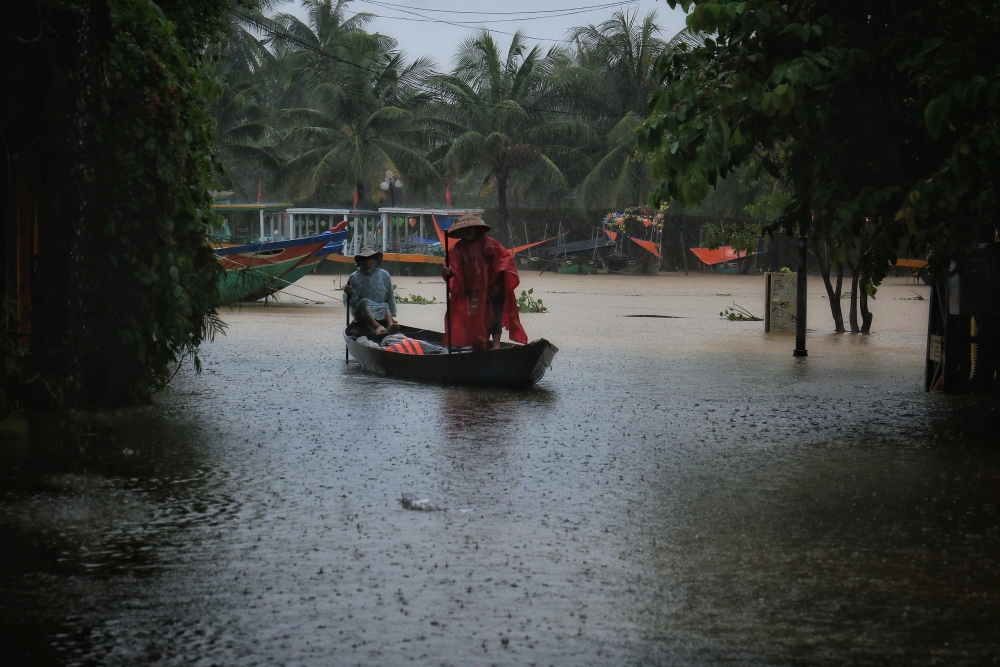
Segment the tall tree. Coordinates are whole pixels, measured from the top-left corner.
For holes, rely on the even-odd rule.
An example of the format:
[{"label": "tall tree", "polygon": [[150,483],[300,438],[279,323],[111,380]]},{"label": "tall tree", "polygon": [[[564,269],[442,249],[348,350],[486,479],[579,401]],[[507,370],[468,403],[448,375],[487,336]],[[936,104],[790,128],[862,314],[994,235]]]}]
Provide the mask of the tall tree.
[{"label": "tall tree", "polygon": [[573,29],[569,35],[577,44],[577,59],[579,66],[595,74],[589,80],[593,106],[603,105],[611,116],[619,118],[630,113],[645,114],[649,95],[658,89],[659,81],[654,72],[654,63],[667,44],[659,37],[661,32],[655,11],[648,12],[640,21],[638,13],[618,9],[610,19],[597,25],[591,24]]},{"label": "tall tree", "polygon": [[658,89],[659,80],[654,73],[654,62],[668,45],[661,38],[656,11],[650,12],[640,19],[639,13],[617,10],[610,20],[577,28],[570,32],[577,45],[576,61],[572,72],[561,72],[560,77],[571,82],[567,92],[568,97],[585,100],[588,116],[601,131],[601,138],[592,156],[596,164],[580,184],[580,203],[585,207],[606,206],[618,209],[632,206],[643,200],[652,187],[648,166],[642,162],[632,159],[630,144],[635,130],[642,121],[648,102],[649,95]]},{"label": "tall tree", "polygon": [[272,151],[280,138],[274,126],[275,119],[265,93],[259,65],[255,62],[252,71],[241,71],[234,68],[231,61],[224,59],[212,64],[208,70],[220,87],[218,98],[208,101],[207,110],[216,120],[218,155],[223,170],[219,175],[222,186],[236,190],[238,197],[246,199],[255,195],[258,180],[276,173],[280,163]]},{"label": "tall tree", "polygon": [[[861,238],[861,310],[906,237],[916,252],[927,253],[938,276],[948,272],[951,260],[997,234],[997,194],[994,176],[1000,168],[1000,133],[994,121],[1000,101],[1000,52],[994,46],[1000,23],[996,4],[987,0],[971,0],[954,6],[926,0],[905,3],[879,0],[811,0],[724,2],[720,0],[667,0],[690,11],[687,25],[712,37],[702,47],[665,54],[656,65],[665,87],[652,97],[649,118],[637,132],[634,146],[645,155],[661,184],[651,200],[675,199],[686,205],[701,200],[711,187],[757,155],[771,174],[789,185],[790,202],[771,230],[810,231],[837,251],[836,262]],[[766,154],[779,145],[775,160]]]},{"label": "tall tree", "polygon": [[523,179],[539,189],[562,190],[566,188],[566,179],[558,164],[588,158],[576,148],[595,140],[595,132],[586,123],[574,118],[560,118],[553,112],[558,102],[552,76],[557,66],[568,57],[555,48],[544,54],[537,45],[529,49],[521,32],[514,35],[505,57],[490,32],[484,30],[462,43],[457,54],[457,63],[452,73],[434,77],[433,82],[441,94],[440,112],[455,134],[441,150],[440,166],[447,180],[471,173],[482,174],[479,196],[495,193],[501,220],[509,222],[508,191],[515,178]]},{"label": "tall tree", "polygon": [[427,120],[424,115],[429,97],[419,86],[429,72],[430,62],[422,58],[408,63],[392,38],[356,31],[341,37],[337,51],[341,59],[314,77],[304,105],[283,111],[286,149],[293,155],[284,166],[282,175],[292,197],[300,198],[323,192],[342,201],[349,201],[356,189],[362,200],[374,203],[381,201],[382,194],[375,185],[383,179],[386,170],[393,170],[411,184],[426,184],[438,178],[435,170],[421,153],[427,142]]}]

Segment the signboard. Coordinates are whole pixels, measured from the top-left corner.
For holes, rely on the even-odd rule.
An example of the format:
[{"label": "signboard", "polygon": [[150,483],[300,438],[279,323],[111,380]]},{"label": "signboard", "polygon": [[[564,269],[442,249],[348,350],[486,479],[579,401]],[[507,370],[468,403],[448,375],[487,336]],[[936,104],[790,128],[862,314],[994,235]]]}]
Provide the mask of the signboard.
[{"label": "signboard", "polygon": [[797,317],[797,275],[793,273],[774,272],[766,274],[766,296],[765,333],[795,333],[795,325]]},{"label": "signboard", "polygon": [[928,357],[930,361],[937,363],[941,361],[942,357],[943,341],[943,336],[937,335],[932,335],[930,336]]}]

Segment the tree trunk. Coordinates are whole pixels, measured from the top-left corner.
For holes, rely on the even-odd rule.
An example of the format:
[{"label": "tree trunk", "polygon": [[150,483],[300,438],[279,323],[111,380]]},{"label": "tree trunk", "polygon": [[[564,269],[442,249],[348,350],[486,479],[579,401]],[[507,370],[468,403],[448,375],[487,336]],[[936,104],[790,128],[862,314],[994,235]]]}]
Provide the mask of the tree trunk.
[{"label": "tree trunk", "polygon": [[831,266],[828,255],[826,251],[826,244],[815,241],[813,243],[813,254],[819,268],[824,284],[830,304],[831,312],[834,321],[836,333],[841,333],[845,332],[841,302],[840,301],[840,280],[838,277],[838,285],[835,291],[831,279]]},{"label": "tree trunk", "polygon": [[[862,320],[860,331],[863,335],[870,333],[873,315],[868,308],[868,293],[866,287],[871,282],[869,275],[862,275],[864,282],[858,293]],[[858,241],[858,258],[859,272],[868,273],[862,271],[862,259],[867,253],[869,249],[871,234],[870,223],[866,223],[862,229]]]},{"label": "tree trunk", "polygon": [[860,309],[862,317],[862,323],[860,332],[863,334],[869,334],[873,318],[873,314],[868,310],[868,294],[866,289],[862,287],[859,295]]},{"label": "tree trunk", "polygon": [[501,173],[496,176],[498,203],[498,210],[501,224],[509,226],[509,212],[507,198],[507,188],[508,182],[506,173]]},{"label": "tree trunk", "polygon": [[860,258],[857,263],[848,259],[848,263],[852,274],[850,304],[850,312],[849,316],[851,329],[852,333],[860,333],[861,330],[858,324],[858,311],[857,307],[860,272]]}]

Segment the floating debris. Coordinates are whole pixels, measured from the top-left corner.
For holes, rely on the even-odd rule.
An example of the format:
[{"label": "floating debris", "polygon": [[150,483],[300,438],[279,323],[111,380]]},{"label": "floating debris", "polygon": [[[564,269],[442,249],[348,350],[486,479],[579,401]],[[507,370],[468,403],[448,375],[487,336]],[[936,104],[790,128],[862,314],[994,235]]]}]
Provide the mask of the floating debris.
[{"label": "floating debris", "polygon": [[429,498],[418,499],[416,495],[408,493],[403,493],[400,501],[403,508],[416,511],[443,511],[447,508],[431,503]]},{"label": "floating debris", "polygon": [[731,321],[762,321],[762,319],[754,315],[749,311],[741,306],[733,302],[733,306],[720,312],[720,317],[723,317]]}]

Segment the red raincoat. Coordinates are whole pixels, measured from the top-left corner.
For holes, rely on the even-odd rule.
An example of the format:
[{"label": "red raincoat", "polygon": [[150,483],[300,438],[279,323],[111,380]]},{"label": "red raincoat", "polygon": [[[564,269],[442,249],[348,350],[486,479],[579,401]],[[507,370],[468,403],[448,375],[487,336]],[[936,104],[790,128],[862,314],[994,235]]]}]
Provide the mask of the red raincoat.
[{"label": "red raincoat", "polygon": [[527,343],[528,339],[519,321],[517,302],[514,292],[519,280],[513,257],[500,243],[484,234],[480,234],[473,240],[461,240],[449,249],[449,265],[453,275],[447,281],[450,294],[450,315],[451,331],[448,330],[448,315],[445,324],[446,334],[445,343],[457,347],[486,347],[494,322],[494,308],[490,293],[492,287],[497,286],[505,293],[502,327],[508,329],[510,339],[522,343]]}]

